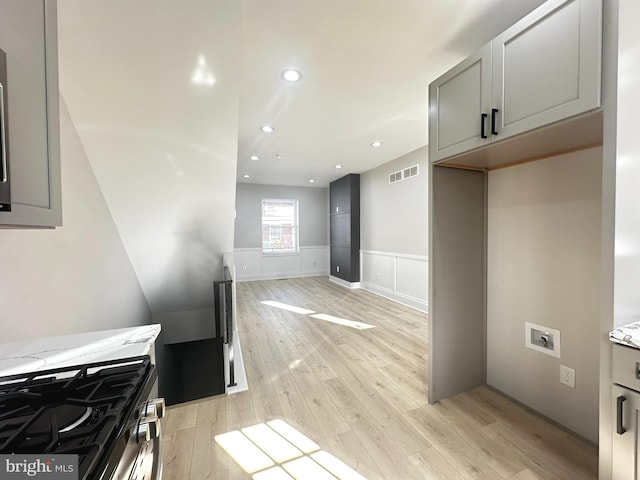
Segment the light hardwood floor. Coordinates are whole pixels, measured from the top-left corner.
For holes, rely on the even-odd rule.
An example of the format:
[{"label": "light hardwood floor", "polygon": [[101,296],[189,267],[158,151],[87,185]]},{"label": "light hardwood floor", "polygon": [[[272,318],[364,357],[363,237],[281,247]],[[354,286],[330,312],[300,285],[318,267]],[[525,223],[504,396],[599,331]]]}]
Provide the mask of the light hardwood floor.
[{"label": "light hardwood floor", "polygon": [[[237,479],[251,478],[216,442],[214,436],[276,419],[283,420],[367,479],[397,479],[584,480],[597,478],[597,449],[484,386],[431,405],[427,404],[427,315],[361,290],[349,290],[331,283],[324,277],[239,283],[237,293],[240,336],[250,390],[226,397],[219,396],[170,407],[163,422],[164,480]],[[357,329],[260,303],[272,301],[375,326],[369,329]]]}]

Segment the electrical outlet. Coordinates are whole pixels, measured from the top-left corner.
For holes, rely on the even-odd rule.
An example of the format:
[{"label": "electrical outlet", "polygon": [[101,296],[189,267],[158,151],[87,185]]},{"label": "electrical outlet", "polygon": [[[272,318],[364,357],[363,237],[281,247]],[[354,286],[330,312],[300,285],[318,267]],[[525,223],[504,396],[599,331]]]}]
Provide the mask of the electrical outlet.
[{"label": "electrical outlet", "polygon": [[571,368],[561,365],[560,368],[560,383],[564,384],[572,388],[575,388],[575,370]]}]

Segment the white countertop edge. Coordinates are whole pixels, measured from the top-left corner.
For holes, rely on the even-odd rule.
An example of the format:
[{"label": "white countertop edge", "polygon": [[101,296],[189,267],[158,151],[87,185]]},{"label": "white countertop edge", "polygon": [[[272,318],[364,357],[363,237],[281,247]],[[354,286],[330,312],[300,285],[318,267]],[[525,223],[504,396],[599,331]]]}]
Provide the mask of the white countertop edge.
[{"label": "white countertop edge", "polygon": [[634,322],[615,329],[609,333],[609,340],[616,343],[638,349],[640,349],[640,322]]},{"label": "white countertop edge", "polygon": [[162,327],[158,324],[140,326],[109,330],[35,339],[30,341],[0,344],[0,376],[4,376],[63,367],[72,366],[149,354],[151,346],[158,336]]}]

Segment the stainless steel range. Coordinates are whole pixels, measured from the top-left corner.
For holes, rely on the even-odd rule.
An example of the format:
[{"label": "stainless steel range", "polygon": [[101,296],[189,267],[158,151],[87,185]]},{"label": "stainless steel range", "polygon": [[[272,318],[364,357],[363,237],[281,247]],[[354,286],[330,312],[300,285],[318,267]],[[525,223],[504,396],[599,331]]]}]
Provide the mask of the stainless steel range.
[{"label": "stainless steel range", "polygon": [[164,399],[148,399],[155,390],[157,375],[148,355],[117,360],[9,376],[0,378],[0,453],[35,454],[78,454],[79,478],[85,480],[125,479],[130,480],[156,480],[162,477],[160,418],[164,415]]}]

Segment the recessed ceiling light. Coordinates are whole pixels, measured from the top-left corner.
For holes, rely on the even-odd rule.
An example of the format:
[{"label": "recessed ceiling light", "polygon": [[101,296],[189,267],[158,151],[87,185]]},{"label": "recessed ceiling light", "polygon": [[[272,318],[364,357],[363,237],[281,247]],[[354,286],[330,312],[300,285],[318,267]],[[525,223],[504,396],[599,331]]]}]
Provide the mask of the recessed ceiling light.
[{"label": "recessed ceiling light", "polygon": [[293,69],[287,69],[281,72],[281,74],[282,78],[290,82],[296,82],[300,80],[302,75],[300,71]]},{"label": "recessed ceiling light", "polygon": [[335,167],[336,169],[340,169],[343,168],[343,165],[339,164],[336,164]]},{"label": "recessed ceiling light", "polygon": [[245,175],[244,173],[243,178],[250,178],[250,175],[246,174]]},{"label": "recessed ceiling light", "polygon": [[215,84],[215,78],[207,65],[206,61],[203,55],[199,55],[196,66],[192,74],[192,78],[191,79],[192,83],[199,85],[212,86]]},{"label": "recessed ceiling light", "polygon": [[269,125],[265,125],[261,127],[260,128],[261,131],[266,133],[270,133],[274,132],[275,128]]},{"label": "recessed ceiling light", "polygon": [[309,182],[310,183],[315,183],[315,180],[314,179],[310,179]]},{"label": "recessed ceiling light", "polygon": [[253,155],[249,158],[254,161],[260,160],[259,159],[259,157],[257,155]]},{"label": "recessed ceiling light", "polygon": [[381,147],[383,144],[383,142],[379,141],[375,141],[370,144],[370,145],[375,148]]},{"label": "recessed ceiling light", "polygon": [[275,158],[280,159],[282,157],[281,153],[276,153],[275,156]]}]

